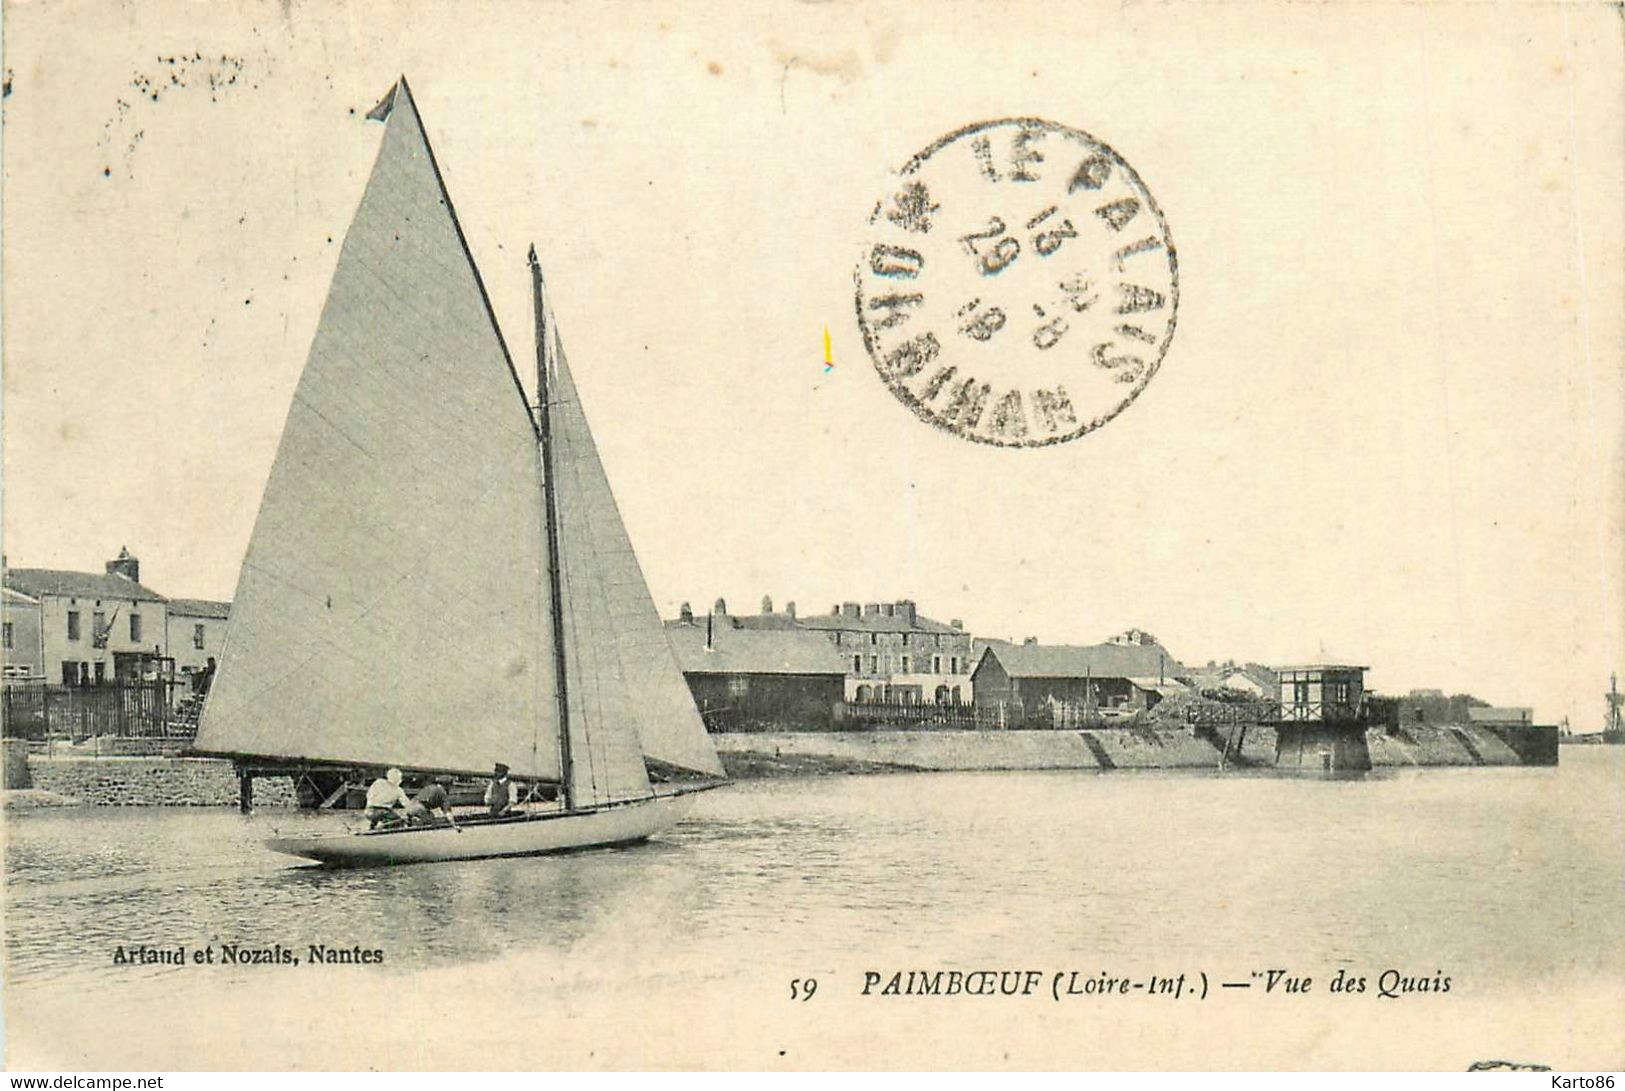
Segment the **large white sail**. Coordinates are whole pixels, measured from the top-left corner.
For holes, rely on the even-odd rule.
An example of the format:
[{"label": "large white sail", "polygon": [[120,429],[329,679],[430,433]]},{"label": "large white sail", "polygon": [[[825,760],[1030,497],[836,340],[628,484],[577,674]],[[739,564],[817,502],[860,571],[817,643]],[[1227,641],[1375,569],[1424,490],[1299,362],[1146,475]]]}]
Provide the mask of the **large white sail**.
[{"label": "large white sail", "polygon": [[[649,796],[651,789],[635,726],[639,700],[622,668],[615,642],[609,590],[591,526],[591,511],[598,501],[581,468],[593,444],[588,433],[564,425],[550,398],[557,545],[559,558],[561,618],[568,699],[569,759],[568,776],[573,806],[582,807]],[[559,390],[557,375],[567,369],[554,341],[556,369],[550,377],[549,391]]]},{"label": "large white sail", "polygon": [[606,641],[630,696],[628,711],[644,755],[657,761],[709,776],[722,777],[725,773],[678,667],[610,487],[564,354],[555,333],[550,416],[558,452],[569,465],[560,467],[561,486],[575,491],[571,510],[586,524],[562,528],[583,535],[599,579]]},{"label": "large white sail", "polygon": [[561,776],[541,485],[536,433],[404,80],[374,115],[387,117],[381,149],[344,244],[305,369],[298,384],[236,590],[229,633],[196,742],[200,752],[478,772],[501,760],[522,776]]}]

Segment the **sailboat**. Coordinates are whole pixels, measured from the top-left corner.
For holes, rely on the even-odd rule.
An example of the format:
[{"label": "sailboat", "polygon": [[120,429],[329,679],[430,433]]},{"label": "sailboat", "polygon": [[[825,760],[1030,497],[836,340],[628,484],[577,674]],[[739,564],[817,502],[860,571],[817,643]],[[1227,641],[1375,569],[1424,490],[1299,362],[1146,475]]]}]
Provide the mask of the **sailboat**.
[{"label": "sailboat", "polygon": [[680,820],[696,792],[724,783],[724,772],[676,663],[614,499],[565,356],[534,247],[530,250],[537,360],[536,401],[529,405],[404,77],[367,117],[385,124],[380,150],[342,248],[306,363],[296,388],[237,584],[229,630],[192,752],[234,759],[240,769],[339,772],[351,779],[398,767],[410,777],[477,777],[502,762],[515,782],[559,800],[502,817],[270,840],[274,850],[332,864],[385,864],[553,852],[640,841]]}]

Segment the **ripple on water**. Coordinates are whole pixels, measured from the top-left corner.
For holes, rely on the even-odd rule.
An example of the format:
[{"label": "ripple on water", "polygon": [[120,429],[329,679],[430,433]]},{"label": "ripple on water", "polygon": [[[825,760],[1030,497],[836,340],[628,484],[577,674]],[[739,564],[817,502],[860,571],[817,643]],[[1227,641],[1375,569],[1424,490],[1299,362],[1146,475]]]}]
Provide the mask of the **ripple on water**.
[{"label": "ripple on water", "polygon": [[1531,973],[1625,973],[1617,824],[1582,820],[1617,808],[1620,756],[1601,747],[1556,769],[1408,770],[1354,782],[1148,773],[946,774],[753,782],[701,797],[689,822],[643,847],[561,856],[343,872],[291,865],[261,846],[273,826],[305,821],[292,815],[241,817],[227,810],[62,809],[7,822],[7,973],[12,996],[72,984],[164,1001],[185,987],[172,967],[109,967],[117,944],[325,944],[385,949],[385,974],[502,959],[550,980],[670,973],[674,953],[721,976],[746,972],[770,949],[777,965],[872,959],[885,952],[938,966],[962,961],[1073,965],[1166,965],[1315,963],[1467,967],[1477,981],[1510,981]]}]

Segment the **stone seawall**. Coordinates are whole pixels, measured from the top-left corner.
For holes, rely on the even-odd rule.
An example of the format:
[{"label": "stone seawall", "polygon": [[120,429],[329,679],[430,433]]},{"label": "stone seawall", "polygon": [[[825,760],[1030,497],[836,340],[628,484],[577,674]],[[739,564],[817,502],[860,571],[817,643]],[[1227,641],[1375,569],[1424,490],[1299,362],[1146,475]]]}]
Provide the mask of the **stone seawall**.
[{"label": "stone seawall", "polygon": [[[48,757],[32,754],[28,760],[28,773],[34,787],[90,805],[117,806],[237,806],[238,782],[231,762],[222,759],[145,757]],[[295,805],[292,778],[256,778],[252,803],[257,807]]]},{"label": "stone seawall", "polygon": [[[1087,730],[792,732],[719,734],[712,737],[730,775],[742,778],[921,771],[1206,769],[1218,769],[1226,736],[1198,737],[1180,727]],[[237,806],[239,784],[229,760],[151,756],[47,756],[33,753],[26,758],[26,781],[46,795],[102,806]],[[1475,725],[1408,725],[1391,734],[1376,729],[1366,733],[1372,762],[1375,767],[1556,764],[1545,760],[1545,737],[1507,739],[1503,731]],[[1239,764],[1265,768],[1276,766],[1277,732],[1270,726],[1252,725],[1243,734]],[[291,777],[255,778],[253,804],[258,808],[296,805]],[[10,770],[7,783],[17,786],[20,770]]]},{"label": "stone seawall", "polygon": [[[1039,731],[939,731],[783,732],[720,734],[712,736],[726,767],[736,776],[792,775],[828,772],[1089,769],[1218,769],[1224,735],[1211,742],[1177,726],[1152,728]],[[1366,733],[1373,767],[1499,765],[1524,765],[1518,753],[1490,729],[1471,725],[1406,727],[1396,736],[1373,730]],[[1239,747],[1243,765],[1275,768],[1278,737],[1273,726],[1249,725]]]},{"label": "stone seawall", "polygon": [[994,731],[876,731],[872,732],[787,732],[720,734],[712,737],[725,762],[730,754],[754,755],[779,759],[816,758],[863,765],[934,771],[1065,768],[1097,768],[1098,763],[1078,732]]},{"label": "stone seawall", "polygon": [[1518,753],[1489,728],[1473,725],[1405,725],[1391,734],[1378,730],[1369,731],[1367,735],[1373,765],[1378,767],[1411,765],[1428,766],[1513,765],[1525,764]]}]

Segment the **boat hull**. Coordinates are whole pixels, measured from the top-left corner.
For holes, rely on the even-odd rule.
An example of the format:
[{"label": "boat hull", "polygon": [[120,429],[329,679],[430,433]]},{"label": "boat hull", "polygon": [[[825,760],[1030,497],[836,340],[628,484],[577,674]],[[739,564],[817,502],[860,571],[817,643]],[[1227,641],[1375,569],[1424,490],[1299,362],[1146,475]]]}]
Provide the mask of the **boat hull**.
[{"label": "boat hull", "polygon": [[692,802],[692,794],[674,794],[575,812],[552,812],[495,820],[468,820],[456,829],[443,825],[305,837],[276,837],[265,842],[273,850],[335,866],[376,866],[553,853],[636,843],[666,829],[685,816]]}]

